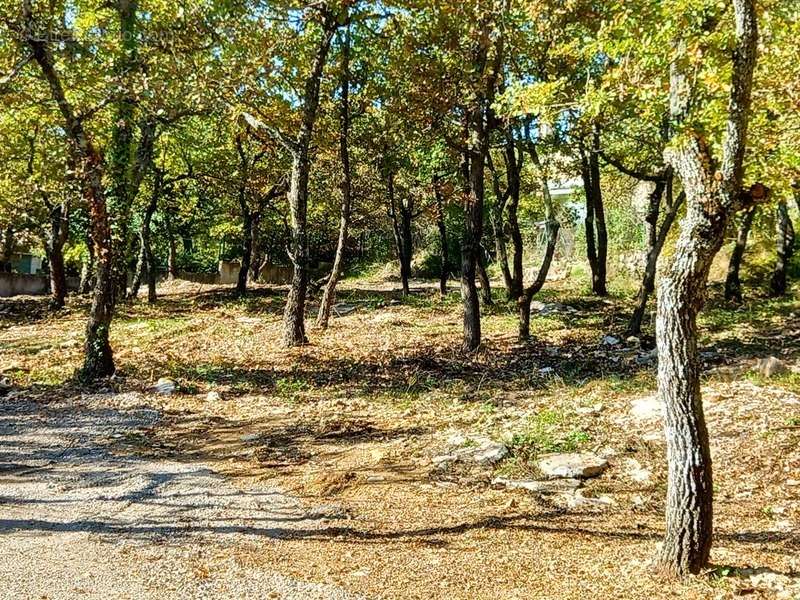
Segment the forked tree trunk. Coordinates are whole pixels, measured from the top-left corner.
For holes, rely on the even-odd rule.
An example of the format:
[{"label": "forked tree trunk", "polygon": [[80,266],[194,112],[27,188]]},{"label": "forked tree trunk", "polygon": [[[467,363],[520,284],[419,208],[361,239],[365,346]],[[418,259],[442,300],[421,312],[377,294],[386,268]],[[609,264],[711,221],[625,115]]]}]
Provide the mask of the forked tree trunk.
[{"label": "forked tree trunk", "polygon": [[558,222],[552,218],[546,223],[547,239],[547,244],[544,256],[541,263],[536,277],[531,285],[526,288],[517,300],[519,322],[518,337],[521,342],[527,341],[530,337],[530,317],[531,303],[533,298],[541,289],[546,281],[555,251],[560,226]]},{"label": "forked tree trunk", "polygon": [[[685,195],[682,191],[675,200],[670,203],[671,193],[671,180],[663,183],[656,183],[656,187],[651,195],[650,208],[646,219],[648,226],[648,248],[642,282],[636,300],[636,305],[630,319],[628,327],[628,335],[638,337],[641,333],[641,328],[649,299],[655,288],[655,281],[658,261],[664,245],[679,211],[685,199]],[[668,190],[667,211],[660,226],[657,225],[660,209],[661,198],[665,186]]]},{"label": "forked tree trunk", "polygon": [[770,294],[773,298],[785,295],[787,286],[786,273],[788,262],[793,252],[794,242],[794,232],[788,212],[787,203],[785,199],[781,199],[778,203],[776,211],[776,261],[770,284]]},{"label": "forked tree trunk", "polygon": [[284,328],[283,341],[286,346],[298,346],[307,343],[305,331],[305,310],[308,282],[308,241],[307,222],[308,188],[310,165],[309,148],[319,105],[320,84],[333,34],[338,26],[335,16],[326,11],[324,18],[322,36],[318,44],[311,71],[306,79],[302,107],[302,122],[297,138],[290,145],[292,156],[292,168],[288,198],[291,217],[291,253],[290,257],[293,267],[293,273],[284,313]]},{"label": "forked tree trunk", "polygon": [[330,275],[324,289],[317,318],[317,325],[323,329],[328,327],[331,309],[335,300],[336,288],[343,270],[345,253],[349,235],[349,227],[351,208],[351,178],[349,144],[350,116],[349,98],[350,78],[350,30],[348,25],[342,41],[342,58],[340,88],[340,120],[339,151],[342,168],[340,221],[336,252]]},{"label": "forked tree trunk", "polygon": [[[664,403],[668,469],[665,537],[658,559],[659,568],[670,574],[681,575],[698,572],[707,565],[712,541],[712,505],[713,491],[711,458],[700,390],[700,369],[697,348],[697,315],[705,299],[707,278],[711,263],[722,243],[727,222],[734,211],[766,199],[767,193],[762,185],[753,186],[747,195],[741,194],[742,164],[745,152],[752,83],[758,37],[754,0],[733,0],[736,26],[736,47],[733,53],[732,81],[722,159],[716,164],[700,134],[689,129],[666,148],[665,159],[680,177],[687,196],[687,210],[673,257],[662,271],[659,282],[657,311],[658,397]],[[670,74],[670,109],[672,121],[681,124],[689,112],[692,75],[685,40],[679,40]]]},{"label": "forked tree trunk", "polygon": [[753,207],[744,212],[737,230],[737,237],[729,262],[724,291],[724,296],[726,300],[738,303],[742,303],[742,296],[740,274],[740,269],[745,251],[754,216],[757,208]]}]

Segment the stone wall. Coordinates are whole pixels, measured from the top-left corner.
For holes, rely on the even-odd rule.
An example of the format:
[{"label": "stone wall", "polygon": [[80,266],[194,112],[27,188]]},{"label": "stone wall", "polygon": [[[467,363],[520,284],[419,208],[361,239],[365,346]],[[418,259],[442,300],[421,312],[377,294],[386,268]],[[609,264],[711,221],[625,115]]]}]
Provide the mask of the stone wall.
[{"label": "stone wall", "polygon": [[[0,273],[0,297],[8,297],[20,295],[44,295],[48,293],[49,284],[47,276],[22,274],[18,273]],[[77,290],[79,285],[79,279],[74,277],[67,277],[67,289],[71,291]]]}]

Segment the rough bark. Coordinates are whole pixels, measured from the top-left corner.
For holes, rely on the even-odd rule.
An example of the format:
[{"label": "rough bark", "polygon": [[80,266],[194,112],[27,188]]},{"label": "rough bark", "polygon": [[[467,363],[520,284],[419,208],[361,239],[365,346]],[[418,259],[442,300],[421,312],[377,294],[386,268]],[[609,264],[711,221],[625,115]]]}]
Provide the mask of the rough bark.
[{"label": "rough bark", "polygon": [[75,164],[79,168],[84,197],[89,208],[92,235],[97,261],[95,290],[89,319],[86,330],[85,357],[80,376],[87,381],[113,374],[114,370],[113,356],[109,340],[109,331],[114,309],[114,296],[112,282],[112,264],[113,260],[111,234],[103,183],[103,162],[66,96],[58,73],[55,68],[46,36],[40,34],[32,13],[30,0],[23,2],[23,30],[24,38],[41,70],[49,88],[63,118]]},{"label": "rough bark", "polygon": [[328,13],[326,7],[324,18],[322,36],[319,41],[310,73],[306,79],[302,103],[302,121],[299,133],[290,146],[292,154],[292,167],[289,192],[288,196],[291,218],[291,248],[290,257],[293,267],[293,275],[284,312],[284,330],[283,341],[286,346],[298,346],[307,343],[305,331],[305,307],[308,283],[308,242],[307,221],[308,185],[310,166],[309,148],[319,105],[320,84],[332,38],[338,24],[334,16]]},{"label": "rough bark", "polygon": [[[659,566],[667,573],[678,575],[698,572],[707,565],[712,539],[712,464],[700,390],[700,369],[697,350],[697,315],[704,302],[709,267],[722,242],[727,223],[734,210],[745,207],[741,190],[743,162],[757,44],[756,13],[753,0],[734,0],[736,46],[733,55],[732,81],[722,159],[718,170],[701,136],[692,130],[682,132],[668,147],[664,157],[681,179],[687,198],[687,210],[673,257],[663,268],[659,282],[657,311],[658,395],[664,405],[668,468],[665,539],[658,557]],[[683,122],[690,107],[692,73],[684,42],[680,41],[670,72],[670,111],[673,122]],[[750,202],[766,197],[764,186],[754,186],[748,196]]]},{"label": "rough bark", "polygon": [[335,300],[336,288],[343,270],[346,247],[348,243],[352,189],[349,146],[350,114],[349,92],[350,88],[350,31],[349,26],[345,31],[342,41],[341,53],[340,106],[339,154],[342,167],[340,221],[336,251],[330,274],[323,291],[316,323],[321,328],[327,328],[329,321],[331,309]]},{"label": "rough bark", "polygon": [[740,274],[740,269],[742,262],[754,216],[757,208],[754,206],[744,212],[737,230],[737,237],[730,257],[724,291],[724,296],[726,300],[738,303],[742,303],[742,296]]},{"label": "rough bark", "polygon": [[787,203],[785,199],[780,199],[777,205],[776,212],[776,261],[770,283],[770,296],[777,297],[785,295],[787,287],[787,280],[786,273],[788,262],[793,253],[794,241],[794,230],[789,216]]},{"label": "rough bark", "polygon": [[[470,98],[465,111],[465,142],[462,170],[464,182],[463,209],[465,221],[461,244],[461,291],[463,307],[463,334],[462,351],[475,352],[481,345],[481,325],[480,306],[475,279],[483,228],[483,213],[485,189],[485,170],[491,127],[488,117],[497,89],[504,48],[504,36],[493,16],[487,13],[478,25],[480,40],[476,45],[472,58],[473,79],[470,83]],[[487,43],[489,39],[494,39],[494,44]]]}]

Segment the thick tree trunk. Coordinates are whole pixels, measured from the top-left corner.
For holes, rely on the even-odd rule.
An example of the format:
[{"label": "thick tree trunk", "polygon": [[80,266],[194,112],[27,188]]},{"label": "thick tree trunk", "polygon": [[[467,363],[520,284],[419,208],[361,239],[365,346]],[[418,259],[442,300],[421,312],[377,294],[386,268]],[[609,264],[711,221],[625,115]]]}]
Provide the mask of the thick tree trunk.
[{"label": "thick tree trunk", "polygon": [[445,220],[445,211],[443,194],[437,180],[434,180],[434,192],[436,200],[436,221],[439,234],[440,252],[440,279],[439,283],[440,295],[443,300],[447,294],[447,283],[449,276],[449,255],[447,232]]},{"label": "thick tree trunk", "polygon": [[724,291],[724,296],[726,300],[738,303],[742,303],[742,296],[740,274],[740,269],[742,262],[754,216],[757,208],[755,206],[744,212],[737,231],[737,238],[730,257]]},{"label": "thick tree trunk", "polygon": [[324,21],[322,37],[319,42],[312,68],[305,83],[302,122],[297,138],[290,146],[293,155],[290,188],[288,196],[291,216],[291,259],[293,267],[293,275],[284,312],[284,332],[283,341],[286,346],[298,346],[307,343],[304,318],[308,281],[308,242],[307,221],[308,185],[310,166],[309,147],[318,109],[320,84],[333,34],[338,25],[334,16],[326,13]]},{"label": "thick tree trunk", "polygon": [[0,272],[5,272],[10,273],[12,270],[12,266],[11,261],[14,248],[14,228],[9,224],[4,231],[2,249],[0,249]]},{"label": "thick tree trunk", "polygon": [[672,195],[670,180],[663,183],[656,183],[656,187],[651,195],[650,205],[646,219],[648,231],[648,247],[642,281],[636,300],[636,305],[628,325],[628,335],[639,337],[648,301],[654,290],[658,259],[680,208],[685,199],[685,195],[682,191],[675,200],[667,203],[667,211],[660,226],[658,226],[661,198],[664,188],[668,190],[667,195],[669,199]]},{"label": "thick tree trunk", "polygon": [[[718,164],[711,156],[701,135],[691,130],[681,130],[680,138],[667,146],[665,159],[680,177],[687,196],[687,210],[673,257],[661,274],[658,287],[656,338],[658,353],[658,397],[664,403],[668,469],[666,512],[666,535],[658,559],[661,570],[676,575],[700,572],[707,564],[712,540],[712,504],[713,492],[711,458],[700,389],[700,368],[697,350],[696,319],[705,299],[708,270],[722,243],[726,226],[733,211],[766,198],[767,193],[763,186],[753,186],[745,199],[742,194],[742,165],[745,152],[752,84],[758,38],[754,0],[733,0],[736,26],[736,47],[733,53],[732,81],[722,157]],[[672,121],[681,124],[689,111],[693,76],[684,41],[680,39],[670,73],[670,109]]]},{"label": "thick tree trunk", "polygon": [[788,212],[787,203],[785,199],[781,199],[778,203],[776,211],[776,262],[771,279],[770,286],[770,296],[777,297],[785,295],[787,286],[786,273],[788,261],[793,253],[794,239],[794,232]]},{"label": "thick tree trunk", "polygon": [[342,57],[340,87],[340,117],[339,152],[342,165],[341,198],[339,233],[335,256],[330,275],[323,291],[317,318],[317,325],[323,329],[328,327],[331,309],[335,299],[336,289],[343,270],[346,247],[348,242],[351,207],[351,194],[352,190],[349,145],[350,115],[349,97],[350,79],[350,31],[349,25],[344,34],[342,42]]},{"label": "thick tree trunk", "polygon": [[97,263],[97,275],[94,296],[86,331],[85,358],[80,375],[86,381],[113,374],[114,370],[113,356],[109,341],[109,331],[114,309],[114,296],[112,270],[113,257],[110,226],[102,180],[103,163],[65,94],[60,78],[55,69],[47,41],[37,34],[39,30],[33,17],[31,4],[26,2],[23,6],[23,24],[25,41],[31,49],[34,58],[39,65],[53,97],[64,119],[67,133],[71,141],[70,149],[81,174],[83,191],[88,206]]}]

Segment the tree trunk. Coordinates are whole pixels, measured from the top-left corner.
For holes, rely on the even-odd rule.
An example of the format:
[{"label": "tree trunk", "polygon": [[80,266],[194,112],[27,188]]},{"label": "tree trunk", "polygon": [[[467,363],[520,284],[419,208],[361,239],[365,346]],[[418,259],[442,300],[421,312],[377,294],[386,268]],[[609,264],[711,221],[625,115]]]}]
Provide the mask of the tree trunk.
[{"label": "tree trunk", "polygon": [[400,275],[403,295],[406,296],[410,294],[409,282],[413,249],[412,227],[413,207],[402,201],[397,202],[394,183],[395,174],[390,166],[386,169],[387,191],[389,202],[389,215],[392,221],[393,232],[400,270]]},{"label": "tree trunk", "polygon": [[586,213],[585,222],[587,254],[592,276],[592,289],[595,294],[601,296],[607,295],[606,282],[607,242],[607,234],[600,178],[599,158],[600,146],[599,127],[595,125],[592,132],[590,149],[580,148],[582,165],[581,170],[586,200]]},{"label": "tree trunk", "polygon": [[[727,223],[734,211],[766,198],[767,192],[761,185],[753,186],[745,198],[741,186],[752,85],[758,38],[754,0],[734,0],[736,34],[726,131],[721,162],[716,162],[710,154],[701,134],[681,127],[680,138],[667,145],[665,160],[680,176],[687,198],[687,207],[675,253],[661,275],[658,288],[656,339],[658,352],[658,397],[664,403],[668,469],[666,512],[666,535],[658,559],[661,570],[679,576],[698,572],[707,565],[712,539],[712,505],[713,491],[711,457],[701,398],[696,319],[705,299],[708,270],[722,243]],[[672,122],[680,124],[686,119],[690,106],[693,75],[684,40],[679,40],[670,72],[670,110]]]},{"label": "tree trunk", "polygon": [[298,346],[307,343],[304,319],[308,280],[308,243],[307,220],[308,186],[310,166],[309,147],[316,118],[319,101],[320,84],[333,34],[338,25],[334,16],[326,13],[324,20],[322,36],[319,42],[312,68],[305,83],[302,123],[297,138],[291,145],[293,158],[289,193],[288,198],[291,216],[291,259],[293,266],[293,275],[284,313],[284,332],[283,341],[286,346]]},{"label": "tree trunk", "polygon": [[434,191],[436,202],[436,221],[439,234],[440,252],[440,277],[439,286],[441,299],[444,299],[447,295],[447,283],[449,276],[449,254],[445,215],[444,198],[440,187],[437,180],[433,179]]},{"label": "tree trunk", "polygon": [[787,286],[786,277],[786,272],[788,261],[793,253],[794,237],[793,227],[789,217],[787,203],[785,199],[780,199],[777,206],[776,233],[776,263],[773,272],[770,284],[770,297],[777,297],[785,295]]},{"label": "tree trunk", "polygon": [[339,231],[335,256],[330,275],[323,291],[317,318],[317,325],[324,329],[328,327],[331,309],[335,300],[336,288],[343,269],[345,253],[349,235],[349,227],[351,208],[351,176],[349,146],[350,114],[349,98],[350,78],[349,60],[350,56],[350,30],[348,26],[344,34],[342,42],[342,58],[340,88],[340,120],[339,151],[342,168],[340,220]]},{"label": "tree trunk", "polygon": [[51,291],[50,308],[56,310],[63,308],[65,304],[66,292],[66,277],[63,251],[63,247],[68,238],[69,228],[69,206],[66,200],[52,208],[50,216],[50,230],[47,242],[47,254],[50,267],[50,285]]},{"label": "tree trunk", "polygon": [[243,206],[242,237],[243,235],[242,250],[242,258],[237,280],[236,291],[238,295],[244,294],[247,289],[247,284],[251,263],[253,247],[252,245],[253,237],[254,220],[251,210],[247,207],[245,202]]},{"label": "tree trunk", "polygon": [[156,211],[163,184],[164,172],[156,168],[154,172],[153,190],[150,199],[143,215],[139,236],[140,240],[140,250],[135,273],[131,286],[130,298],[137,299],[142,280],[146,277],[148,286],[148,303],[154,303],[156,299],[155,284],[156,272],[151,243],[151,229],[152,219]]},{"label": "tree trunk", "polygon": [[177,246],[174,228],[170,211],[166,211],[164,216],[168,240],[167,275],[167,280],[172,281],[178,277],[177,258]]},{"label": "tree trunk", "polygon": [[523,289],[517,298],[519,317],[519,324],[518,337],[521,342],[527,341],[530,336],[530,306],[533,298],[541,289],[546,281],[555,251],[560,225],[556,218],[556,211],[550,190],[548,173],[539,157],[536,145],[531,138],[529,126],[525,126],[525,136],[528,151],[535,167],[538,171],[545,209],[545,225],[547,236],[547,243],[544,255],[537,274],[530,286]]},{"label": "tree trunk", "polygon": [[538,273],[532,284],[526,288],[517,300],[519,316],[519,328],[518,335],[519,341],[523,342],[528,340],[530,336],[530,308],[533,297],[540,291],[546,280],[552,261],[555,251],[560,225],[551,214],[546,226],[547,230],[547,244],[544,256],[540,265]]},{"label": "tree trunk", "polygon": [[490,280],[486,268],[486,259],[483,249],[479,249],[478,258],[476,263],[478,280],[479,280],[481,287],[481,300],[485,306],[492,306],[493,304]]},{"label": "tree trunk", "polygon": [[82,261],[82,263],[78,293],[82,295],[87,294],[90,292],[94,285],[95,273],[95,262],[94,245],[90,234],[88,232],[86,236],[87,255]]},{"label": "tree trunk", "polygon": [[[650,205],[646,219],[648,230],[648,247],[644,272],[641,285],[636,299],[636,305],[628,325],[628,336],[639,336],[648,301],[655,288],[655,280],[659,257],[679,210],[685,199],[685,195],[682,191],[674,201],[669,200],[672,196],[672,179],[657,183],[650,199]],[[660,211],[661,198],[666,187],[667,191],[667,211],[660,226],[657,224]],[[666,177],[671,178],[671,174]]]},{"label": "tree trunk", "polygon": [[0,250],[0,272],[5,272],[10,273],[12,270],[12,265],[11,261],[14,248],[14,228],[9,224],[4,231],[2,250]]},{"label": "tree trunk", "polygon": [[32,50],[33,57],[39,65],[53,97],[62,115],[71,141],[70,148],[82,177],[83,193],[89,208],[91,227],[97,261],[95,292],[86,331],[85,358],[80,374],[82,379],[91,380],[110,375],[114,372],[113,356],[109,341],[109,331],[114,309],[114,295],[112,269],[113,258],[110,226],[102,180],[103,162],[66,96],[59,76],[55,69],[48,42],[35,32],[39,30],[33,16],[31,4],[27,2],[23,4],[23,24],[25,41]]},{"label": "tree trunk", "polygon": [[737,233],[737,238],[730,258],[725,285],[724,296],[726,300],[738,303],[742,303],[742,297],[740,275],[740,269],[746,246],[756,209],[755,206],[744,212]]}]

